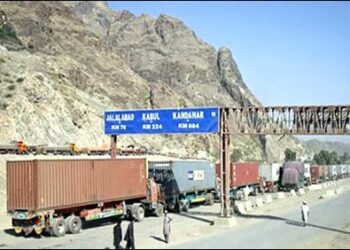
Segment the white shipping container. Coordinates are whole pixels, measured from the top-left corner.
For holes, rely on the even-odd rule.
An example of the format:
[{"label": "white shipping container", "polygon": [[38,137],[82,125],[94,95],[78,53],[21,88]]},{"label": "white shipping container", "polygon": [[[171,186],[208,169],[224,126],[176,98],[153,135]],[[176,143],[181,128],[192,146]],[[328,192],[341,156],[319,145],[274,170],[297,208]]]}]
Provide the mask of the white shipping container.
[{"label": "white shipping container", "polygon": [[265,181],[277,182],[279,179],[280,166],[283,164],[278,163],[274,163],[272,164],[260,164],[259,167],[259,175],[260,177],[264,177],[267,180]]}]

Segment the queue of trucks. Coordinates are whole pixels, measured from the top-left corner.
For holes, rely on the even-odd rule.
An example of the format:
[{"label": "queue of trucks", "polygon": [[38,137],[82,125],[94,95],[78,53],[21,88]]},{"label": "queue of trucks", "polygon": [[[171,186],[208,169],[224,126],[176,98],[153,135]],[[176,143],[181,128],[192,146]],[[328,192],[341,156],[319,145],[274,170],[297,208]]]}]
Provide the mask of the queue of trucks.
[{"label": "queue of trucks", "polygon": [[[83,221],[90,221],[110,217],[132,217],[141,222],[146,215],[162,216],[165,209],[175,212],[186,212],[195,204],[213,205],[216,199],[220,197],[220,163],[215,164],[209,161],[197,160],[156,160],[145,157],[125,157],[116,159],[71,159],[47,160],[7,161],[7,209],[12,218],[12,224],[16,233],[33,233],[40,234],[46,232],[58,237],[63,236],[67,233],[75,234],[81,231]],[[231,172],[230,195],[233,200],[241,199],[243,190],[249,190],[250,194],[256,195],[261,192],[276,192],[280,190],[298,189],[311,184],[350,176],[350,165],[319,166],[297,161],[290,162],[266,164],[250,163],[231,163],[230,168]]]}]

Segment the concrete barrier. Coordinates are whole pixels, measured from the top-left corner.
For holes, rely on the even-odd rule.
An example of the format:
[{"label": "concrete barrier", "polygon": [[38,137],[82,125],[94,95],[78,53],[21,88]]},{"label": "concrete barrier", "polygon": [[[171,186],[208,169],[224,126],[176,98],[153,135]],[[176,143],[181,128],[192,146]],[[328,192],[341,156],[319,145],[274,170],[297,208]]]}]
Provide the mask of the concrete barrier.
[{"label": "concrete barrier", "polygon": [[284,199],[285,197],[285,196],[284,192],[278,192],[277,195],[277,199]]},{"label": "concrete barrier", "polygon": [[235,206],[235,211],[239,212],[241,214],[247,214],[247,212],[245,208],[243,203],[236,203]]},{"label": "concrete barrier", "polygon": [[339,194],[343,192],[343,188],[341,187],[339,187],[335,189],[335,194]]},{"label": "concrete barrier", "polygon": [[218,227],[230,228],[237,225],[237,218],[233,217],[229,218],[223,218],[219,217],[214,219],[214,225]]},{"label": "concrete barrier", "polygon": [[331,189],[332,190],[327,190],[326,193],[327,198],[328,197],[336,195],[335,194],[335,190]]},{"label": "concrete barrier", "polygon": [[245,201],[244,204],[244,208],[247,210],[245,211],[250,211],[254,208],[252,208],[252,204],[251,201]]},{"label": "concrete barrier", "polygon": [[272,195],[266,195],[265,199],[264,200],[265,203],[270,203],[274,200],[272,200]]},{"label": "concrete barrier", "polygon": [[308,187],[309,191],[320,190],[323,188],[323,185],[319,184],[315,185],[312,185]]},{"label": "concrete barrier", "polygon": [[296,196],[296,193],[294,189],[293,188],[290,192],[290,194],[292,197]]},{"label": "concrete barrier", "polygon": [[299,188],[301,189],[298,189],[298,195],[301,196],[305,194],[305,192],[303,188]]},{"label": "concrete barrier", "polygon": [[255,201],[256,208],[257,207],[261,207],[265,204],[263,204],[263,199],[261,198],[257,198]]}]

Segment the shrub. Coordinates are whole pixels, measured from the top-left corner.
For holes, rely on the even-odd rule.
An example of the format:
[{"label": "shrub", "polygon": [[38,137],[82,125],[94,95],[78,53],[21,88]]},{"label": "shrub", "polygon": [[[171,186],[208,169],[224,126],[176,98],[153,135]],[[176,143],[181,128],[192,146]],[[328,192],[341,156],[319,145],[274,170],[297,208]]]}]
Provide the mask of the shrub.
[{"label": "shrub", "polygon": [[5,95],[5,98],[11,98],[13,95],[9,93]]},{"label": "shrub", "polygon": [[18,83],[22,83],[24,80],[24,78],[22,77],[19,78],[15,81]]},{"label": "shrub", "polygon": [[8,85],[8,90],[13,91],[11,90],[15,90],[16,86],[14,85],[10,85],[9,87]]}]

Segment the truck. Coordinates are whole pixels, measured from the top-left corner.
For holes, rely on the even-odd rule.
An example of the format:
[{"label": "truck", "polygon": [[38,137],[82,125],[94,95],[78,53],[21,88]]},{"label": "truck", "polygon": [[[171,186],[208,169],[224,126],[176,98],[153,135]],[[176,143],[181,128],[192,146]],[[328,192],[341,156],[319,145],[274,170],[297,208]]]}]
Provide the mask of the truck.
[{"label": "truck", "polygon": [[310,169],[311,175],[311,183],[314,184],[318,184],[326,181],[326,170],[325,172],[326,167],[325,166],[317,165],[312,165]]},{"label": "truck", "polygon": [[304,187],[305,180],[304,169],[304,163],[299,161],[288,161],[283,163],[283,165],[280,170],[280,178],[279,183],[280,181],[279,189],[282,191],[288,191],[292,189],[297,190]]},{"label": "truck", "polygon": [[25,145],[24,141],[13,141],[13,144],[11,145],[0,145],[0,154],[29,154],[30,150],[26,144]]},{"label": "truck", "polygon": [[80,159],[68,160],[41,160],[7,161],[7,192],[8,196],[7,207],[8,214],[12,217],[12,224],[17,234],[25,233],[27,235],[34,232],[39,235],[44,231],[56,237],[64,236],[68,232],[74,234],[79,233],[82,227],[82,221],[92,221],[109,217],[132,217],[139,221],[143,220],[146,212],[162,217],[164,206],[164,201],[161,187],[152,180],[147,178],[147,159]]},{"label": "truck", "polygon": [[274,163],[270,164],[259,164],[259,173],[260,181],[262,180],[264,183],[262,186],[264,190],[261,191],[266,192],[277,192],[278,190],[278,185],[280,168],[282,164],[278,163]]},{"label": "truck", "polygon": [[337,167],[337,165],[329,165],[327,166],[328,168],[328,180],[336,180],[338,176]]},{"label": "truck", "polygon": [[216,183],[215,172],[215,168],[214,164],[208,161],[192,160],[173,160],[165,161],[149,160],[148,165],[149,177],[154,179],[154,181],[162,186],[164,194],[164,198],[167,209],[177,212],[187,212],[190,208],[191,205],[204,203],[208,205],[214,205],[215,201]]},{"label": "truck", "polygon": [[305,177],[304,183],[306,186],[311,185],[311,164],[309,163],[304,163],[304,179]]},{"label": "truck", "polygon": [[[244,189],[248,190],[248,193],[257,195],[259,192],[259,180],[260,182],[259,173],[259,167],[258,163],[250,162],[252,163],[231,163],[230,166],[231,178],[230,176],[231,181],[230,186],[230,198],[234,200],[238,200],[243,198],[244,194]],[[216,175],[220,180],[221,174],[221,168],[220,163],[216,163]]]}]

